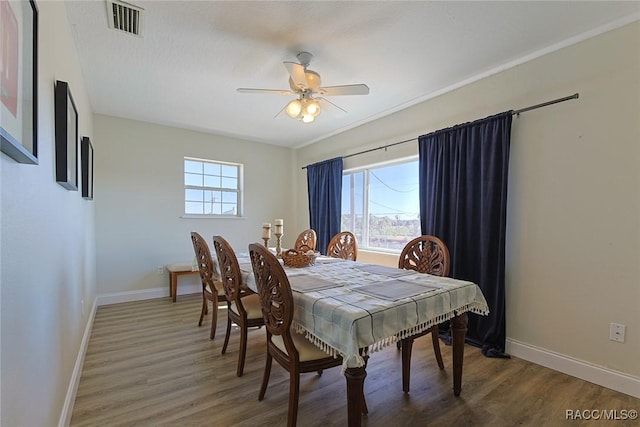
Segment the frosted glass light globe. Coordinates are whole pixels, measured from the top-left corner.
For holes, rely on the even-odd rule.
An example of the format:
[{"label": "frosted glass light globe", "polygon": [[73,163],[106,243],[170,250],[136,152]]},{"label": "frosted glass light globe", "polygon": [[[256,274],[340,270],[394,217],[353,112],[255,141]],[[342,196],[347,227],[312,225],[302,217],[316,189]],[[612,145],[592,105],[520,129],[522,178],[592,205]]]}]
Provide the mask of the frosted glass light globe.
[{"label": "frosted glass light globe", "polygon": [[286,109],[286,113],[292,118],[296,118],[300,113],[302,109],[302,103],[298,100],[297,99],[292,101],[287,105]]}]

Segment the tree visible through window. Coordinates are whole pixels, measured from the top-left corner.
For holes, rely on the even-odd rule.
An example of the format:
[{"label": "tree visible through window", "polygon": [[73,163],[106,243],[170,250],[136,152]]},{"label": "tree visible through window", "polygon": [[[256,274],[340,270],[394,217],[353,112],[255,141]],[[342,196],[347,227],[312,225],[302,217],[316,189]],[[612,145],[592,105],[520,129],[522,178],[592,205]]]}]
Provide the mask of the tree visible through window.
[{"label": "tree visible through window", "polygon": [[343,173],[342,202],[342,230],[354,232],[361,248],[399,252],[407,242],[421,234],[419,213],[418,160],[371,168],[362,169]]},{"label": "tree visible through window", "polygon": [[184,158],[184,167],[185,209],[185,214],[200,215],[229,216],[241,216],[242,165],[237,164],[190,158]]}]

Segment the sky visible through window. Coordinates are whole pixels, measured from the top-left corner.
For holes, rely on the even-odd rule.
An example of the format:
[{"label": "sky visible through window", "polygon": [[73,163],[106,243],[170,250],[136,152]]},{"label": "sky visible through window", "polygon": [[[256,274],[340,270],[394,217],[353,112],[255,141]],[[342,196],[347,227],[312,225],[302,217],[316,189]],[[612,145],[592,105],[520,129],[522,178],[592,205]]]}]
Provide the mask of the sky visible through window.
[{"label": "sky visible through window", "polygon": [[[369,214],[381,217],[386,216],[393,219],[419,219],[418,160],[406,163],[399,164],[369,170],[369,185],[370,189],[369,200]],[[355,215],[363,215],[363,172],[355,173]],[[346,191],[349,185],[349,179],[347,174],[343,182],[342,203],[343,207],[350,206],[350,192]]]},{"label": "sky visible through window", "polygon": [[386,216],[391,218],[404,219],[414,219],[419,218],[418,185],[418,162],[411,162],[387,167],[370,170],[370,178],[369,182],[370,190],[369,202],[370,206],[370,214],[377,216]]}]

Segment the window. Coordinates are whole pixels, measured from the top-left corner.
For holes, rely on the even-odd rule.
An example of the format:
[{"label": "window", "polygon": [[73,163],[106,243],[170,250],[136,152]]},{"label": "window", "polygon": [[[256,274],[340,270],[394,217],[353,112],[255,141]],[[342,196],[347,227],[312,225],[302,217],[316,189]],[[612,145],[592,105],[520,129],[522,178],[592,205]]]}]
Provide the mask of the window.
[{"label": "window", "polygon": [[242,176],[242,165],[238,164],[190,158],[184,158],[184,167],[185,209],[185,214],[190,215],[225,216],[241,216],[242,210],[241,202]]},{"label": "window", "polygon": [[400,252],[407,242],[421,234],[419,213],[418,160],[413,160],[400,163],[344,172],[342,191],[342,217],[341,230],[352,232],[356,235],[360,248],[393,252]]}]

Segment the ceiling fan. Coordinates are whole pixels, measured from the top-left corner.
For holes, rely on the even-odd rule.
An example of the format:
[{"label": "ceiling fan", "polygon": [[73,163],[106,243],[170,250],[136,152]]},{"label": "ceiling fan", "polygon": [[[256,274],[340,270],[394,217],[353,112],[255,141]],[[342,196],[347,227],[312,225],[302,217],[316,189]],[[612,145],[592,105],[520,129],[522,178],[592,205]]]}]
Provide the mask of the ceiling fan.
[{"label": "ceiling fan", "polygon": [[369,95],[369,87],[364,84],[358,84],[322,87],[320,75],[316,72],[307,68],[313,56],[310,52],[301,52],[297,54],[298,63],[285,61],[284,65],[289,74],[289,90],[242,88],[238,88],[237,92],[246,93],[277,94],[284,95],[295,95],[297,98],[289,102],[276,116],[285,111],[289,117],[308,123],[313,122],[322,109],[330,110],[337,109],[346,112],[345,110],[323,97],[324,96],[355,95]]}]

